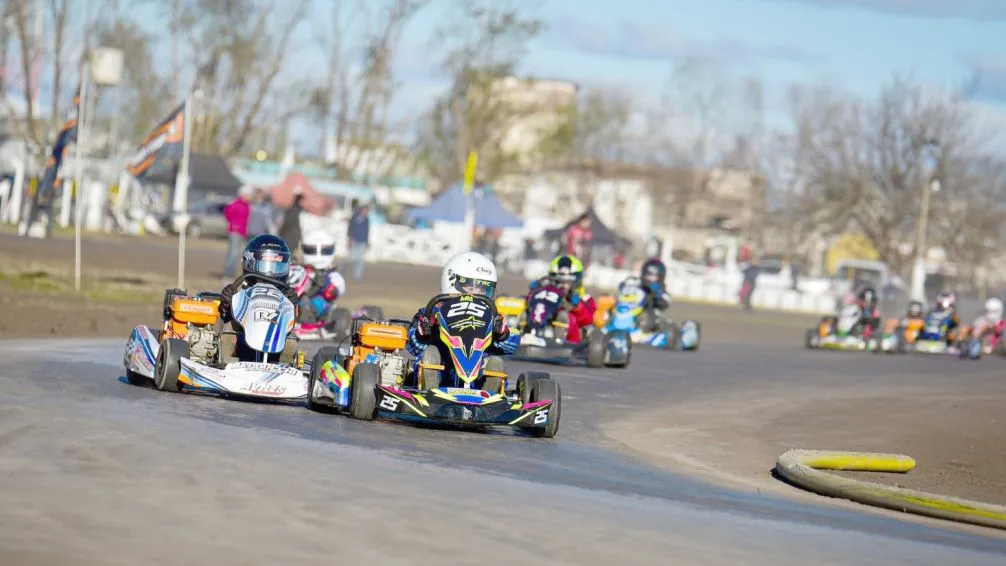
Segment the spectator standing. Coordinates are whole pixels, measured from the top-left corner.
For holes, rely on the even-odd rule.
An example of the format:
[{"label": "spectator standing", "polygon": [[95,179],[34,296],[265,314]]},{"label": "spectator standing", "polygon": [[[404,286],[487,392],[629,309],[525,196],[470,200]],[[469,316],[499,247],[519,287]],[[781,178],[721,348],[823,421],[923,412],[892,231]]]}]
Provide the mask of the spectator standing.
[{"label": "spectator standing", "polygon": [[228,224],[228,245],[226,261],[223,278],[232,282],[236,276],[236,269],[239,257],[246,242],[248,226],[251,210],[250,204],[255,190],[246,185],[239,188],[238,197],[231,202],[225,207],[223,212]]},{"label": "spectator standing", "polygon": [[247,232],[247,238],[253,238],[260,235],[274,233],[275,229],[269,205],[266,202],[266,192],[260,189],[256,194],[252,204],[251,203]]},{"label": "spectator standing", "polygon": [[366,203],[358,206],[354,207],[353,213],[348,224],[348,236],[351,261],[353,265],[353,274],[354,280],[359,281],[362,276],[364,265],[364,256],[369,243],[369,207]]},{"label": "spectator standing", "polygon": [[590,250],[592,243],[592,222],[589,214],[583,214],[573,225],[568,228],[566,235],[566,253],[574,256],[581,260],[585,267],[590,263]]},{"label": "spectator standing", "polygon": [[300,222],[303,209],[302,203],[303,197],[299,189],[295,189],[295,195],[294,202],[286,212],[279,230],[278,236],[283,239],[294,255],[295,262],[298,263],[302,261],[300,250],[300,243],[302,236],[301,226]]}]

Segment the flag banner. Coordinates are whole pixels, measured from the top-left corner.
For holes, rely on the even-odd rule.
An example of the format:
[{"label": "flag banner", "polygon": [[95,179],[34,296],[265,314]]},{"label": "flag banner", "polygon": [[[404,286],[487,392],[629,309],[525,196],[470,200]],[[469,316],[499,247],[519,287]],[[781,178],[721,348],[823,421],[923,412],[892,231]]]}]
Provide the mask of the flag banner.
[{"label": "flag banner", "polygon": [[141,180],[149,176],[161,174],[167,174],[173,176],[182,159],[184,137],[185,105],[183,102],[142,141],[136,154],[127,164],[126,171],[135,178]]}]

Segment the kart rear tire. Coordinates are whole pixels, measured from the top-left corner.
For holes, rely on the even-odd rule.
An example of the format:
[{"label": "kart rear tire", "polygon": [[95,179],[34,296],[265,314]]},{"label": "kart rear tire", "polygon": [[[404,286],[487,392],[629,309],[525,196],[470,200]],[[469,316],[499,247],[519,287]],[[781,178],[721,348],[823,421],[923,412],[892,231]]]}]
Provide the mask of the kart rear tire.
[{"label": "kart rear tire", "polygon": [[307,399],[307,408],[314,411],[322,411],[330,407],[328,405],[316,402],[314,398],[314,392],[315,386],[320,380],[320,371],[325,362],[331,360],[338,360],[340,354],[338,347],[330,346],[326,346],[318,350],[312,358],[311,367],[308,380]]},{"label": "kart rear tire", "polygon": [[374,363],[361,363],[354,368],[352,377],[350,401],[350,417],[361,420],[374,420],[377,415],[376,388],[380,380],[380,368]]},{"label": "kart rear tire", "polygon": [[631,337],[627,331],[621,330],[617,330],[609,332],[605,336],[605,344],[606,348],[615,335],[621,334],[627,345],[627,350],[624,361],[606,364],[610,367],[615,367],[621,369],[627,368],[631,360],[632,350],[632,346]]},{"label": "kart rear tire", "polygon": [[686,350],[681,344],[680,331],[679,327],[679,335],[678,340],[679,346],[682,350],[689,351],[697,351],[701,344],[701,338],[702,334],[701,327],[701,323],[697,321],[693,320],[687,320],[684,324],[690,323],[694,325],[696,337],[696,341],[694,346]]},{"label": "kart rear tire", "polygon": [[551,379],[550,375],[545,372],[530,371],[528,372],[522,372],[517,378],[515,391],[522,404],[526,404],[530,402],[531,396],[531,391],[535,383],[540,380],[546,379]]},{"label": "kart rear tire", "polygon": [[537,380],[533,385],[530,392],[530,402],[545,401],[552,401],[552,405],[549,409],[549,422],[544,428],[530,428],[528,429],[531,434],[539,438],[554,438],[558,431],[561,414],[561,389],[557,381],[549,377],[544,379]]},{"label": "kart rear tire", "polygon": [[590,335],[588,339],[587,354],[586,362],[588,367],[593,368],[599,368],[604,367],[605,358],[607,351],[607,340],[601,331],[597,330]]},{"label": "kart rear tire", "polygon": [[189,347],[187,342],[174,338],[167,338],[160,345],[154,371],[154,385],[157,390],[168,392],[178,392],[180,388],[178,377],[181,371],[181,358],[189,356]]},{"label": "kart rear tire", "polygon": [[371,319],[375,321],[381,321],[385,320],[384,312],[382,307],[374,305],[364,305],[361,309],[366,317]]},{"label": "kart rear tire", "polygon": [[335,340],[340,341],[344,340],[350,335],[353,323],[352,314],[348,308],[342,307],[336,307],[329,315],[329,321],[327,325],[330,332],[334,334]]}]

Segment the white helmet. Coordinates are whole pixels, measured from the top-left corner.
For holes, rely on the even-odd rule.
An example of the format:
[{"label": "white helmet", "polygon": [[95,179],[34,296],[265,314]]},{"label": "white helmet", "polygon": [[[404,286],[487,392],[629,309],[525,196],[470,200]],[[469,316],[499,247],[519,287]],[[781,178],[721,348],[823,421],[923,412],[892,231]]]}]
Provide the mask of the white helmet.
[{"label": "white helmet", "polygon": [[302,240],[300,246],[303,256],[303,260],[306,265],[310,265],[316,269],[322,270],[331,268],[335,257],[335,242],[333,237],[327,232],[319,230],[308,233]]},{"label": "white helmet", "polygon": [[441,293],[446,294],[462,294],[481,295],[493,299],[498,279],[496,267],[488,257],[472,251],[466,251],[458,254],[449,259],[442,270],[441,281]]},{"label": "white helmet", "polygon": [[997,316],[1001,316],[1003,312],[1004,308],[1003,301],[998,298],[993,297],[988,299],[985,303],[985,309],[986,313],[991,314]]}]

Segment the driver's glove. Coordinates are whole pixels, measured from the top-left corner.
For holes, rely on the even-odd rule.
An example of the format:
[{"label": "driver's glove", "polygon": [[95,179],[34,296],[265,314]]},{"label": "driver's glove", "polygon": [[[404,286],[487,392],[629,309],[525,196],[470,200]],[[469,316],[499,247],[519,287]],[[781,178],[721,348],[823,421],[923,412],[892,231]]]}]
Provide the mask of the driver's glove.
[{"label": "driver's glove", "polygon": [[503,315],[497,314],[494,320],[493,327],[493,340],[496,342],[501,342],[507,340],[510,335],[510,330]]},{"label": "driver's glove", "polygon": [[225,323],[230,321],[232,317],[231,306],[232,298],[237,290],[231,282],[223,287],[221,294],[219,311],[222,319]]},{"label": "driver's glove", "polygon": [[420,339],[427,340],[432,336],[432,327],[433,326],[431,318],[419,314],[416,321],[416,334]]}]

